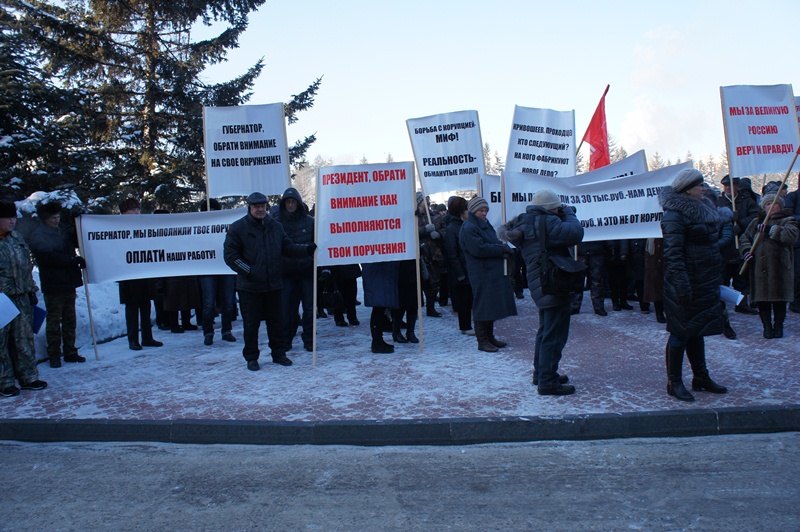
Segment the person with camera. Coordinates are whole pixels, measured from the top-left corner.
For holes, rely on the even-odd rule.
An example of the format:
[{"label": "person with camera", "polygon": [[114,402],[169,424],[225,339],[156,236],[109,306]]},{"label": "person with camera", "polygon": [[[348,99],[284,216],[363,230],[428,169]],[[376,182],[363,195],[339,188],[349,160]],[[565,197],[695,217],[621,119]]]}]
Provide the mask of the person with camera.
[{"label": "person with camera", "polygon": [[[539,310],[539,324],[535,343],[532,381],[540,395],[569,395],[575,393],[575,387],[568,384],[568,375],[559,375],[558,368],[569,334],[572,294],[568,291],[546,295],[542,285],[542,263],[545,255],[568,257],[571,249],[583,240],[584,231],[572,207],[563,205],[555,193],[546,188],[536,192],[526,211],[508,224],[510,228],[505,234],[510,242],[520,248],[527,267],[528,285],[533,299]],[[542,239],[546,243],[543,250]]]}]

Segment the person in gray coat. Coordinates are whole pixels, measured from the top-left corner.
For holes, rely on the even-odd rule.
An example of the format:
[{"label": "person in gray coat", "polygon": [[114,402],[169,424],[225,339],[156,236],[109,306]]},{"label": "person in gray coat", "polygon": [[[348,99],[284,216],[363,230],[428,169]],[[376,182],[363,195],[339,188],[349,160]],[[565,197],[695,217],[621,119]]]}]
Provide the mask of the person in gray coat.
[{"label": "person in gray coat", "polygon": [[529,290],[539,310],[539,326],[536,337],[533,366],[533,383],[540,395],[568,395],[575,392],[575,387],[568,384],[568,376],[558,374],[558,367],[569,333],[572,294],[567,293],[544,295],[541,285],[541,238],[539,226],[540,217],[545,216],[546,248],[548,254],[568,255],[570,248],[582,242],[584,231],[571,206],[563,206],[557,195],[550,190],[542,189],[535,193],[532,203],[524,213],[507,224],[511,229],[506,233],[507,239],[520,248],[527,267]]},{"label": "person in gray coat", "polygon": [[514,251],[499,240],[494,228],[486,218],[489,209],[487,201],[481,197],[475,197],[469,201],[467,207],[468,215],[460,230],[459,245],[463,251],[473,295],[473,311],[474,327],[479,351],[494,352],[508,344],[494,337],[494,322],[505,317],[518,315],[510,278],[505,270],[504,264]]}]

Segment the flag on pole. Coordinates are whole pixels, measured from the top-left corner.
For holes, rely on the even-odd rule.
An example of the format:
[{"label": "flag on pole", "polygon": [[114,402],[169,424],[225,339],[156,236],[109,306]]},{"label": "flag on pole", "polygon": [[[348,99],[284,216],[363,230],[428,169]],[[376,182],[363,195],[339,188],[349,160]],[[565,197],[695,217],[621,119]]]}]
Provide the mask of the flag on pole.
[{"label": "flag on pole", "polygon": [[610,87],[608,84],[590,122],[582,141],[590,145],[590,164],[589,169],[594,170],[610,164],[610,158],[608,138],[605,110],[605,97]]}]

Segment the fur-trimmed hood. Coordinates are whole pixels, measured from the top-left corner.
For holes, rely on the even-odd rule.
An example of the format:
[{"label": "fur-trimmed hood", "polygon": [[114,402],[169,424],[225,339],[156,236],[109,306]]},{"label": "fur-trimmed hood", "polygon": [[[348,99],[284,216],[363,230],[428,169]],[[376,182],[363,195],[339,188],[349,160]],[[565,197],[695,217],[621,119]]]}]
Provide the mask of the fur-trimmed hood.
[{"label": "fur-trimmed hood", "polygon": [[[675,192],[673,188],[668,186],[662,188],[659,194],[659,203],[665,211],[671,210],[678,212],[694,222],[705,223],[713,223],[720,224],[725,221],[724,214],[720,212],[717,208],[708,198],[704,197],[698,199],[688,195]],[[728,209],[728,219],[730,219],[730,210]]]}]

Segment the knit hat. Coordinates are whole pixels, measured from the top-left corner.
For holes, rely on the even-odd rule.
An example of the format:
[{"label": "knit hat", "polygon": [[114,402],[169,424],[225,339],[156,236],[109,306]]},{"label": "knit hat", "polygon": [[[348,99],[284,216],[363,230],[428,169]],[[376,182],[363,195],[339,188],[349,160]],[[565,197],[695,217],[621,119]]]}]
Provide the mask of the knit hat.
[{"label": "knit hat", "polygon": [[672,187],[675,192],[682,193],[698,185],[703,183],[704,179],[703,175],[698,170],[691,168],[687,168],[680,171],[672,182]]},{"label": "knit hat", "polygon": [[418,191],[417,190],[415,200],[416,198],[416,206],[418,207],[424,200],[424,196],[422,192]]},{"label": "knit hat", "polygon": [[0,201],[0,218],[17,218],[17,210],[16,206],[14,202],[6,201]]},{"label": "knit hat", "polygon": [[774,202],[775,202],[783,209],[785,205],[783,197],[774,193],[770,193],[764,195],[761,200],[760,204],[761,208],[765,210]]},{"label": "knit hat", "polygon": [[247,197],[247,201],[248,205],[253,205],[264,204],[268,203],[267,197],[263,194],[259,192],[254,192]]},{"label": "knit hat", "polygon": [[541,189],[534,194],[532,202],[532,205],[540,207],[546,210],[562,207],[562,203],[557,195],[549,189]]},{"label": "knit hat", "polygon": [[478,213],[476,212],[483,208],[489,209],[488,203],[483,197],[477,196],[469,200],[467,207],[468,211],[473,214]]},{"label": "knit hat", "polygon": [[37,214],[41,220],[45,220],[53,216],[60,214],[62,207],[59,201],[52,201],[47,203],[39,202],[36,207]]}]

